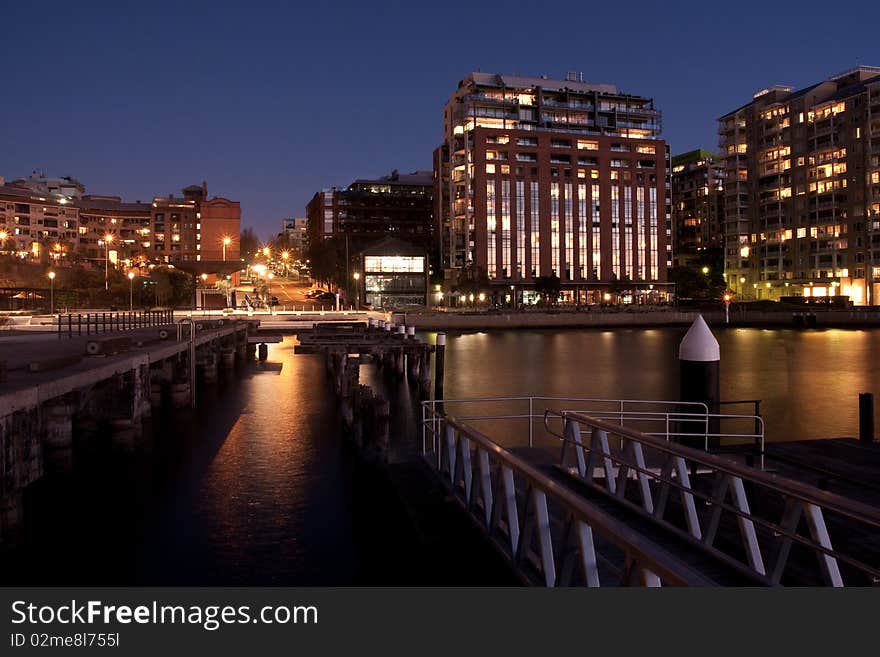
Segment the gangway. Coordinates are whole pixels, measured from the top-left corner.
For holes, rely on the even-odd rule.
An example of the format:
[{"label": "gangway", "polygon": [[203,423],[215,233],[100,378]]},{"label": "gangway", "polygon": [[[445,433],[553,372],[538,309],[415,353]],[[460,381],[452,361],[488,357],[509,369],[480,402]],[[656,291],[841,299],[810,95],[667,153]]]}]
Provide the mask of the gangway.
[{"label": "gangway", "polygon": [[[859,536],[880,531],[880,511],[876,508],[762,470],[763,424],[757,416],[713,415],[700,408],[675,402],[531,397],[428,401],[423,404],[423,455],[454,498],[525,580],[547,586],[640,584],[645,585],[876,585],[880,580],[877,555],[859,547]],[[726,444],[739,444],[752,457],[747,461],[716,452]],[[738,425],[709,433],[709,427]]]}]

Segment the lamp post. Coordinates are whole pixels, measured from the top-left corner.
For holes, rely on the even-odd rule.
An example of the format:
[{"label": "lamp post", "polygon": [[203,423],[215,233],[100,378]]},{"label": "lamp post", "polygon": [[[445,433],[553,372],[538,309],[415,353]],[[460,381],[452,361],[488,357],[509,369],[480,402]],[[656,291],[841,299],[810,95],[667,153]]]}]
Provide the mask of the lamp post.
[{"label": "lamp post", "polygon": [[135,276],[134,272],[130,271],[127,275],[129,280],[130,286],[130,311],[133,311],[133,280]]},{"label": "lamp post", "polygon": [[6,241],[8,237],[8,233],[5,231],[0,231],[0,252],[1,252],[5,251]]},{"label": "lamp post", "polygon": [[113,235],[108,233],[104,235],[105,255],[105,291],[109,289],[109,280],[108,276],[109,268],[109,245],[113,240]]},{"label": "lamp post", "polygon": [[223,261],[226,261],[226,247],[231,244],[231,238],[227,236],[223,238],[222,243],[222,257]]},{"label": "lamp post", "polygon": [[353,276],[355,283],[355,291],[356,307],[355,305],[356,310],[359,310],[360,297],[359,290],[359,286],[360,272],[354,272]]},{"label": "lamp post", "polygon": [[54,271],[50,271],[48,274],[50,281],[50,314],[54,314],[54,281],[56,274]]},{"label": "lamp post", "polygon": [[284,273],[285,277],[289,277],[288,266],[288,262],[290,255],[288,251],[284,251],[280,254],[282,259],[284,268]]}]

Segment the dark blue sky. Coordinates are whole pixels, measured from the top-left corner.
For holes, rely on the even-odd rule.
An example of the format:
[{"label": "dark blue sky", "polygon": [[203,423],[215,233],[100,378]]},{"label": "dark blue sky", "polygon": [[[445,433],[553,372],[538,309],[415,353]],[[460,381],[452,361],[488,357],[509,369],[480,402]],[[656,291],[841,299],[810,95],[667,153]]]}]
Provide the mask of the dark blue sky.
[{"label": "dark blue sky", "polygon": [[432,151],[441,139],[442,108],[458,81],[473,70],[563,77],[568,70],[583,71],[586,81],[615,83],[624,92],[652,96],[663,113],[664,133],[675,153],[699,147],[716,147],[715,118],[748,101],[754,91],[771,84],[806,85],[860,64],[880,65],[877,3],[862,0],[820,6],[767,2],[447,2],[187,2],[66,2],[9,2],[3,11],[4,35],[0,40],[5,94],[0,111],[0,175],[11,180],[39,168],[52,176],[73,175],[93,192],[146,200],[207,179],[210,193],[242,201],[243,225],[254,226],[262,237],[277,231],[283,216],[304,215],[305,204],[318,189],[399,170],[430,169]]}]

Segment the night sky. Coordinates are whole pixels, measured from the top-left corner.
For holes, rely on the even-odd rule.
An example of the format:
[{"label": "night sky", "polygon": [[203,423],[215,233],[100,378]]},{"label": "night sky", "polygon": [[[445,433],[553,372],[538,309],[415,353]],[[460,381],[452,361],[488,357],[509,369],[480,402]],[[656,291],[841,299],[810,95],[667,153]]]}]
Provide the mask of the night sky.
[{"label": "night sky", "polygon": [[91,193],[121,195],[124,200],[146,200],[207,179],[210,193],[242,201],[242,226],[251,225],[263,238],[278,232],[282,216],[304,216],[306,203],[318,189],[391,172],[431,168],[431,153],[441,140],[443,106],[461,78],[475,70],[564,78],[566,70],[582,71],[586,81],[614,83],[624,92],[654,97],[674,153],[717,146],[715,118],[747,102],[756,90],[772,84],[807,85],[860,64],[880,66],[877,3],[863,0],[823,5],[762,2],[429,2],[242,2],[238,3],[80,2],[6,2],[2,14],[3,99],[0,114],[0,175],[8,180],[41,169],[51,176],[72,175],[83,182]]}]

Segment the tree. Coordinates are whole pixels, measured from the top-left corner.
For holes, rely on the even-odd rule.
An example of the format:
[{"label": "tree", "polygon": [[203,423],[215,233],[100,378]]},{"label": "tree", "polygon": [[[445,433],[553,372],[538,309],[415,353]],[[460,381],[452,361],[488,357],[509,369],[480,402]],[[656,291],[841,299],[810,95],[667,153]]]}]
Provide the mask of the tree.
[{"label": "tree", "polygon": [[252,228],[248,227],[240,232],[239,251],[242,257],[247,257],[257,251],[260,243],[256,234]]},{"label": "tree", "polygon": [[478,293],[482,291],[486,291],[490,286],[490,282],[486,271],[472,262],[470,262],[465,266],[460,269],[454,289],[464,295],[471,293]]},{"label": "tree", "polygon": [[345,250],[344,238],[332,237],[310,245],[308,251],[308,257],[310,261],[312,276],[315,280],[339,287],[343,287],[347,284],[346,275]]},{"label": "tree", "polygon": [[716,300],[721,298],[726,288],[726,284],[718,269],[710,269],[706,273],[692,267],[676,266],[668,270],[668,280],[675,284],[675,294],[678,299],[687,299]]},{"label": "tree", "polygon": [[555,274],[547,276],[540,276],[535,279],[535,292],[540,294],[545,303],[551,303],[555,304],[558,300],[562,288],[560,278]]}]

